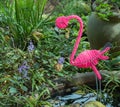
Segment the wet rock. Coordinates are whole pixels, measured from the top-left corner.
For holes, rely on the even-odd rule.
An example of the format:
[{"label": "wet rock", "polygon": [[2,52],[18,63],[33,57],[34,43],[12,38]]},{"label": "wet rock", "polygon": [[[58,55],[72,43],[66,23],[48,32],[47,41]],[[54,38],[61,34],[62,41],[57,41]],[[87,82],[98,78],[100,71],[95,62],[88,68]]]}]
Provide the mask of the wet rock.
[{"label": "wet rock", "polygon": [[101,103],[102,102],[95,101],[90,101],[86,103],[85,103],[83,107],[104,107],[106,106]]},{"label": "wet rock", "polygon": [[[74,103],[76,104],[72,104],[68,106],[67,107],[81,107],[79,103]],[[61,107],[65,107],[67,106],[59,106]]]},{"label": "wet rock", "polygon": [[69,107],[81,107],[79,103],[75,103],[77,104],[73,104]]}]

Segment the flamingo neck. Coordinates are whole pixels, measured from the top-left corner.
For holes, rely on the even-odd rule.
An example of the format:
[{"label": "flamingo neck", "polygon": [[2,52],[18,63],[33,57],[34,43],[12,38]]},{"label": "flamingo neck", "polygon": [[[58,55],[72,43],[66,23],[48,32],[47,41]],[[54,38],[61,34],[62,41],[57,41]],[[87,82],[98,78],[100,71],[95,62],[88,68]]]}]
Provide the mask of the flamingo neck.
[{"label": "flamingo neck", "polygon": [[83,22],[81,18],[79,16],[75,15],[70,15],[72,16],[68,16],[68,18],[69,20],[74,19],[75,19],[80,23],[80,27],[77,38],[76,37],[76,42],[75,42],[73,50],[70,56],[70,64],[74,65],[74,63],[75,55],[79,45],[82,34],[83,30]]}]

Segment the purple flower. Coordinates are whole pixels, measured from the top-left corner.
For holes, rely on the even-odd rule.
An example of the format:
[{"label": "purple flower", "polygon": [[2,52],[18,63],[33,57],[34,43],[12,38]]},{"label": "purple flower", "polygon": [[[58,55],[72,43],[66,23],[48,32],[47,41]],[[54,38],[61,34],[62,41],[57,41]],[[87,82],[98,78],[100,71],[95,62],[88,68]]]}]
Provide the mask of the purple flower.
[{"label": "purple flower", "polygon": [[30,68],[26,61],[24,61],[22,65],[18,68],[19,73],[22,73],[24,78],[27,78],[27,75],[28,71]]},{"label": "purple flower", "polygon": [[59,64],[63,64],[64,62],[64,57],[60,57],[58,60],[58,62]]},{"label": "purple flower", "polygon": [[33,48],[35,48],[33,42],[31,41],[29,42],[28,51],[31,52],[35,49]]}]

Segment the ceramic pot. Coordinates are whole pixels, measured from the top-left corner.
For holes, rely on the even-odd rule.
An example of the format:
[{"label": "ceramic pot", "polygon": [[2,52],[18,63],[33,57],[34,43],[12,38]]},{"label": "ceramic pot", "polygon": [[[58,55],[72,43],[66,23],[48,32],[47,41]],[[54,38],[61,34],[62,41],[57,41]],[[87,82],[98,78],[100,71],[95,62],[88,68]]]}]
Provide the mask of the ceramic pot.
[{"label": "ceramic pot", "polygon": [[87,33],[88,39],[90,43],[91,48],[94,49],[99,49],[103,47],[106,43],[107,42],[111,42],[113,44],[117,43],[115,44],[117,44],[116,48],[118,49],[116,50],[120,50],[120,46],[119,48],[120,44],[120,18],[118,14],[116,17],[110,17],[112,18],[108,21],[103,20],[101,19],[93,12],[90,16],[88,21],[87,28]]}]

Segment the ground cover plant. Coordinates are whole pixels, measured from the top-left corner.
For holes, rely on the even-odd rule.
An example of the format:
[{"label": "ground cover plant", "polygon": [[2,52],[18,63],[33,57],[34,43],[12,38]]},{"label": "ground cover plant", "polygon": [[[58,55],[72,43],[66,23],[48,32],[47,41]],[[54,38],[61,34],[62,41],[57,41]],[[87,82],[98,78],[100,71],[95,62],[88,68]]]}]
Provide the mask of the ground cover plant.
[{"label": "ground cover plant", "polygon": [[[58,30],[56,34],[55,29],[51,28],[52,29],[44,28],[48,30],[44,35],[44,37],[43,39],[42,37],[36,46],[31,40],[28,44],[26,52],[18,48],[14,48],[10,46],[6,45],[4,41],[2,41],[0,50],[1,54],[0,56],[1,60],[0,64],[1,76],[0,74],[1,80],[0,78],[1,90],[1,105],[4,106],[6,105],[11,106],[37,106],[41,105],[48,104],[45,100],[49,98],[50,98],[50,94],[49,89],[51,87],[55,88],[55,84],[52,83],[52,79],[55,78],[64,76],[68,77],[70,75],[74,74],[77,70],[77,68],[75,68],[71,67],[68,60],[69,60],[69,52],[70,54],[72,48],[71,44],[75,43],[74,42],[74,38],[77,36],[74,36],[70,38],[66,38],[62,33],[67,33],[64,31],[58,32]],[[86,46],[82,44],[80,48],[85,49],[85,47],[89,47],[89,45],[86,41]],[[62,61],[58,61],[62,56],[65,60],[64,65]],[[55,46],[55,43],[59,43],[57,44]],[[59,36],[57,33],[60,33]],[[47,36],[45,36],[45,35],[49,35]],[[85,39],[84,37],[83,40]],[[61,68],[63,67],[64,69]]]},{"label": "ground cover plant", "polygon": [[[72,47],[71,43],[73,44],[76,34],[72,34],[75,36],[69,38],[70,33],[76,33],[70,31],[72,24],[68,31],[59,31],[56,29],[54,29],[54,21],[52,20],[48,22],[53,24],[46,26],[45,22],[47,22],[46,18],[42,18],[43,7],[41,10],[38,10],[42,12],[41,13],[38,19],[35,20],[35,16],[28,17],[30,16],[26,14],[33,14],[31,15],[38,14],[32,10],[31,13],[26,13],[25,9],[33,9],[32,6],[33,2],[29,3],[31,1],[25,1],[26,5],[22,2],[18,3],[18,1],[17,0],[9,1],[6,0],[5,2],[1,3],[1,22],[0,20],[1,25],[0,54],[0,73],[1,71],[0,80],[0,88],[1,86],[0,99],[1,99],[0,104],[2,106],[26,106],[35,107],[45,105],[51,105],[46,101],[50,96],[49,86],[55,88],[55,84],[52,83],[52,78],[56,78],[59,76],[68,76],[68,75],[71,71],[75,71],[76,68],[73,68],[69,65],[68,60],[68,56],[71,51]],[[63,57],[65,61],[64,67],[63,65],[59,59],[59,58]],[[89,43],[88,45],[87,41],[85,46],[89,47]],[[44,23],[41,28],[40,26],[43,21]],[[27,3],[30,4],[30,7],[28,7]],[[34,22],[32,22],[32,18],[34,18]],[[45,2],[45,1],[44,1],[43,6],[44,8]],[[64,37],[65,32],[66,33],[66,37]],[[4,9],[3,6],[7,6]],[[64,70],[62,69],[62,65],[64,68]],[[55,46],[55,43],[59,43],[57,44]],[[80,48],[84,47],[82,45]],[[77,26],[79,25],[75,25],[75,27]],[[41,2],[43,1],[38,1]],[[9,8],[10,10],[7,9]]]}]

